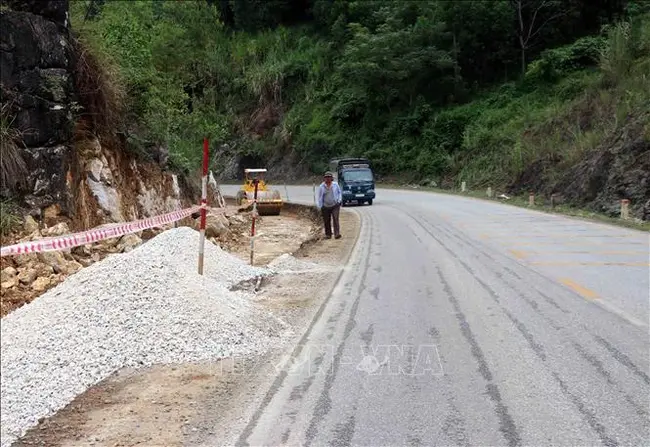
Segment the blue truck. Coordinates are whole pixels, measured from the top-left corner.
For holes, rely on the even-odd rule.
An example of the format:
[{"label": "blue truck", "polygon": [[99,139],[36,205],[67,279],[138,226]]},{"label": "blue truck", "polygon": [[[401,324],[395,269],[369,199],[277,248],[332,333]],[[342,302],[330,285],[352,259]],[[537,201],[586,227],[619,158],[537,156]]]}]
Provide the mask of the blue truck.
[{"label": "blue truck", "polygon": [[356,202],[360,205],[366,203],[372,205],[375,196],[375,182],[370,161],[365,158],[339,158],[330,160],[330,171],[334,174],[334,179],[341,187],[344,206],[351,202]]}]

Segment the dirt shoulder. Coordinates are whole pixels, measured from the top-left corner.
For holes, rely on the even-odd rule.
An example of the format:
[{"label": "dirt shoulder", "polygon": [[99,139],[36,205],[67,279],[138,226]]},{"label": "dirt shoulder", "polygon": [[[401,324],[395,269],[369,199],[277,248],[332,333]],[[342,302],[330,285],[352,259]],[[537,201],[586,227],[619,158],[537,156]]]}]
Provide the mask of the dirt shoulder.
[{"label": "dirt shoulder", "polygon": [[[255,265],[263,265],[274,259],[279,273],[262,284],[254,299],[257,305],[283,319],[291,328],[276,349],[259,358],[232,358],[208,364],[161,365],[142,370],[122,370],[88,390],[52,417],[42,421],[18,441],[15,446],[46,445],[51,446],[152,446],[213,445],[209,440],[216,436],[223,439],[234,422],[248,420],[255,405],[248,405],[262,398],[276,374],[275,366],[302,335],[335,284],[355,244],[360,225],[357,213],[346,209],[341,214],[342,240],[325,240],[320,236],[322,232],[315,216],[300,212],[298,208],[289,208],[280,215],[261,218],[258,228],[261,235],[255,244]],[[237,245],[232,238],[229,251],[248,261],[250,247],[243,235]]]}]

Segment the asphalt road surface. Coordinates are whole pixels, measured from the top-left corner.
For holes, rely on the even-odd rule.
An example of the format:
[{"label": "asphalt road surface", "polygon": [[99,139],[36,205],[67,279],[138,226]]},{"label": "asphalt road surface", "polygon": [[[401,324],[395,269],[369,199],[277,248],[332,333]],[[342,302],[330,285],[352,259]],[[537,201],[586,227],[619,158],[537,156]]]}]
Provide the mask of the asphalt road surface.
[{"label": "asphalt road surface", "polygon": [[[648,329],[650,288],[650,239],[647,233],[566,218],[481,200],[421,192],[380,190],[374,205],[345,208],[360,214],[362,226],[355,251],[331,296],[295,351],[296,361],[275,379],[265,398],[239,436],[238,445],[468,445],[497,446],[650,445],[650,346]],[[290,201],[313,203],[313,187],[288,187]],[[237,187],[224,187],[224,192],[233,195]]]}]

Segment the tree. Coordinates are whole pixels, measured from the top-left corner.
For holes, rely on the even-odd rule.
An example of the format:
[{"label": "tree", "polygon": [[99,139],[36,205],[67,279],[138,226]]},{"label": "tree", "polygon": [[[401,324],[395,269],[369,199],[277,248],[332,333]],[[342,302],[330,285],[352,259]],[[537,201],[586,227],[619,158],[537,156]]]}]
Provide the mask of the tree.
[{"label": "tree", "polygon": [[521,67],[522,75],[525,74],[527,65],[526,54],[528,49],[533,46],[536,39],[549,23],[569,13],[573,7],[565,2],[557,0],[510,0],[510,4],[516,13],[517,26],[517,34],[520,48],[521,58]]},{"label": "tree", "polygon": [[447,48],[451,48],[459,68],[462,79],[470,85],[475,83],[483,85],[502,80],[503,74],[513,66],[517,67],[519,54],[512,38],[513,28],[513,16],[511,7],[505,2],[446,2],[441,4],[441,19],[451,33],[451,42],[446,42]]},{"label": "tree", "polygon": [[457,81],[454,77],[455,69],[455,61],[446,48],[442,48],[440,43],[447,39],[445,25],[423,7],[415,16],[402,5],[396,7],[383,7],[373,13],[373,21],[378,24],[373,30],[359,23],[352,23],[348,26],[353,36],[346,45],[341,58],[337,62],[337,76],[340,82],[341,90],[345,91],[342,102],[351,104],[350,96],[356,98],[354,105],[362,95],[368,102],[366,106],[368,110],[385,112],[389,114],[399,107],[411,107],[419,95],[438,104],[444,103],[446,99],[453,94]]}]

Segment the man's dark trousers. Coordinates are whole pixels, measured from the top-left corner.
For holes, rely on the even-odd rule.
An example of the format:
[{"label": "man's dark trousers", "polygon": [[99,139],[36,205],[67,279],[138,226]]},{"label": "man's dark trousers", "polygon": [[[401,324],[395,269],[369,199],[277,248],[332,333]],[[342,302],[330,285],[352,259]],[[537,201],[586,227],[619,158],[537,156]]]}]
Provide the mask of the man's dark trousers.
[{"label": "man's dark trousers", "polygon": [[330,238],[332,235],[332,228],[331,224],[333,219],[334,233],[335,238],[340,236],[339,214],[340,208],[340,204],[332,207],[322,207],[322,213],[326,237]]}]

